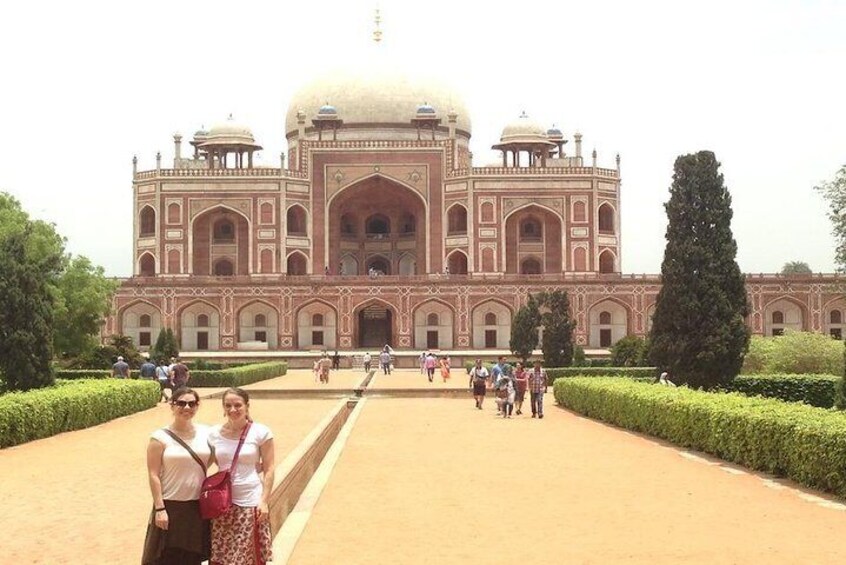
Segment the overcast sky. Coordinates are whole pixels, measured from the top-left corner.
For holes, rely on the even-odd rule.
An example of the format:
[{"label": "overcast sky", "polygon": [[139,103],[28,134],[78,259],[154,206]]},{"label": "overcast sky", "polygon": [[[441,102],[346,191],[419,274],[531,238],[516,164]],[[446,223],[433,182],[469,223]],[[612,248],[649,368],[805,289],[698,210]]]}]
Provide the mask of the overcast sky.
[{"label": "overcast sky", "polygon": [[[384,46],[414,69],[438,73],[463,96],[473,124],[474,165],[481,166],[499,159],[489,147],[498,141],[502,127],[522,111],[545,124],[557,124],[570,139],[577,129],[583,134],[584,155],[597,148],[600,166],[613,167],[616,152],[622,159],[622,269],[628,273],[657,273],[664,253],[665,209],[675,156],[703,149],[715,151],[733,199],[739,265],[745,272],[777,272],[787,260],[804,260],[817,272],[833,271],[834,244],[824,200],[812,188],[846,163],[846,2],[806,0],[728,1],[547,1],[500,3],[380,0]],[[73,253],[84,254],[118,277],[131,274],[132,246],[131,159],[137,153],[141,170],[154,168],[156,150],[162,150],[164,167],[172,161],[174,131],[189,137],[197,128],[223,121],[229,113],[250,127],[264,149],[258,162],[278,167],[278,154],[285,149],[284,122],[288,101],[307,79],[359,50],[370,40],[375,2],[198,1],[80,2],[12,2],[0,19],[0,50],[3,54],[0,94],[0,189],[16,196],[32,216],[54,222]]]}]

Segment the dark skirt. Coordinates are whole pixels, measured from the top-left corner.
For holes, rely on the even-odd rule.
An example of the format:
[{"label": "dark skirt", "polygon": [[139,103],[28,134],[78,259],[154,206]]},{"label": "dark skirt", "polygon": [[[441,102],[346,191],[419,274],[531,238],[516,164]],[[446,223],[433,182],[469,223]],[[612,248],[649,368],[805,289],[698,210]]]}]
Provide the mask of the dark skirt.
[{"label": "dark skirt", "polygon": [[151,512],[145,539],[142,561],[142,565],[162,565],[172,563],[199,564],[210,556],[210,528],[209,521],[201,519],[198,501],[176,501],[164,500],[169,520],[168,530],[162,530],[155,525],[154,512]]},{"label": "dark skirt", "polygon": [[473,386],[473,392],[474,396],[486,396],[486,382],[482,379],[475,379]]}]

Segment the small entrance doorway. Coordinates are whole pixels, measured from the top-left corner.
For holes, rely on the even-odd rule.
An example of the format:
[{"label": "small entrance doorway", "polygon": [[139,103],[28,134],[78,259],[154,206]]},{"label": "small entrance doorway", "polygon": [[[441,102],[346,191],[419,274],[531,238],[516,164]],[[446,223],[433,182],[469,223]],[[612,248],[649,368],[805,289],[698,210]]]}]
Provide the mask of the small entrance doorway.
[{"label": "small entrance doorway", "polygon": [[209,349],[209,335],[207,331],[197,331],[197,351],[205,351]]},{"label": "small entrance doorway", "polygon": [[377,305],[371,305],[361,310],[358,315],[358,347],[365,348],[377,348],[381,349],[384,345],[394,345],[391,343],[392,331],[392,312],[383,306]]}]

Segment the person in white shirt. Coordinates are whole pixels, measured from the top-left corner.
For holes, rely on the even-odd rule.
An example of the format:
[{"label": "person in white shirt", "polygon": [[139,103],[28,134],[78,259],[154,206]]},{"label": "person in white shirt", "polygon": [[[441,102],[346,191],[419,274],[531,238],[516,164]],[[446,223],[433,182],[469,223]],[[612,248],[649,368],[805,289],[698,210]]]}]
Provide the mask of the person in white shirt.
[{"label": "person in white shirt", "polygon": [[232,506],[227,512],[212,521],[210,562],[223,564],[244,563],[255,563],[257,553],[261,562],[272,561],[269,515],[269,498],[274,480],[275,456],[273,434],[267,426],[252,421],[249,416],[249,394],[240,388],[230,388],[223,394],[223,407],[227,420],[224,424],[212,427],[209,436],[209,443],[213,449],[218,467],[223,470],[230,468],[242,434],[247,432],[239,455],[236,468],[230,470],[232,482]]},{"label": "person in white shirt", "polygon": [[201,518],[198,501],[206,471],[211,459],[211,449],[208,443],[209,427],[194,424],[193,420],[199,405],[199,396],[193,389],[181,388],[172,395],[171,404],[172,421],[168,426],[152,433],[147,449],[147,464],[149,484],[153,500],[153,511],[148,524],[142,560],[143,565],[166,565],[175,564],[198,565],[209,557],[209,523]]},{"label": "person in white shirt", "polygon": [[474,367],[470,369],[469,373],[470,379],[470,386],[472,386],[474,398],[476,402],[476,408],[480,410],[483,408],[483,402],[486,394],[486,390],[490,377],[488,370],[482,365],[481,359],[477,359]]}]

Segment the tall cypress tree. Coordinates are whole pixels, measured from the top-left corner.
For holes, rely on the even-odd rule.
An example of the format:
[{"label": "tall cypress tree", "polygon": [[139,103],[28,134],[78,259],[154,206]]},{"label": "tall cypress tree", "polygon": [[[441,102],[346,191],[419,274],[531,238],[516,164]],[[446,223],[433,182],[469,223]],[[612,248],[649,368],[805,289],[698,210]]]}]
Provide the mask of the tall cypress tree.
[{"label": "tall cypress tree", "polygon": [[665,206],[669,222],[666,234],[667,243],[662,268],[662,287],[657,300],[651,335],[651,359],[658,366],[669,371],[674,381],[686,383],[692,387],[709,389],[732,380],[740,371],[749,340],[749,331],[744,320],[749,311],[743,276],[735,260],[737,248],[730,226],[732,216],[731,197],[723,181],[715,155],[708,150],[681,156],[676,159],[669,201]]},{"label": "tall cypress tree", "polygon": [[544,328],[542,339],[542,347],[544,358],[544,362],[547,367],[564,367],[572,365],[573,355],[573,330],[576,323],[570,318],[568,294],[564,291],[559,289],[549,292],[545,292],[541,294],[539,302],[545,310],[541,317]]},{"label": "tall cypress tree", "polygon": [[530,293],[527,303],[518,310],[512,320],[510,343],[511,351],[525,363],[537,346],[538,342],[538,327],[540,323],[540,316],[538,304],[534,297]]}]

